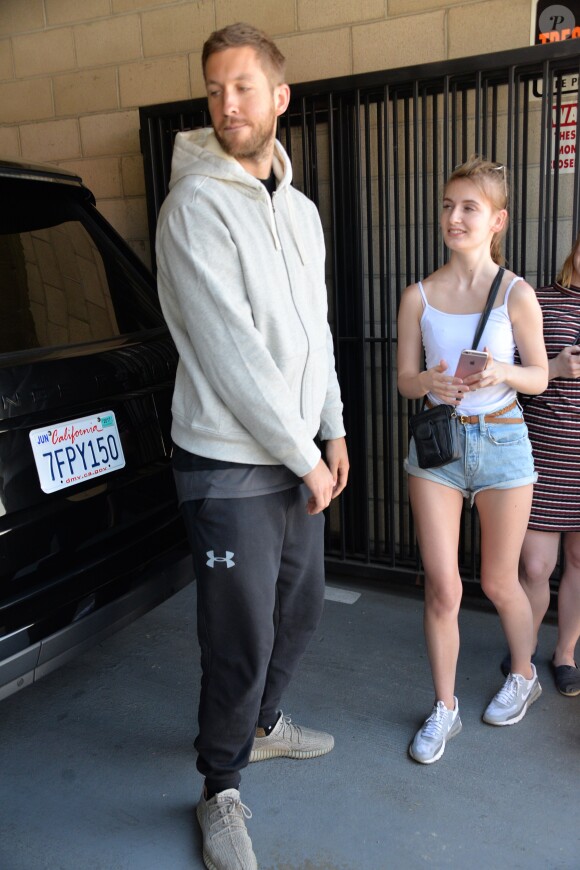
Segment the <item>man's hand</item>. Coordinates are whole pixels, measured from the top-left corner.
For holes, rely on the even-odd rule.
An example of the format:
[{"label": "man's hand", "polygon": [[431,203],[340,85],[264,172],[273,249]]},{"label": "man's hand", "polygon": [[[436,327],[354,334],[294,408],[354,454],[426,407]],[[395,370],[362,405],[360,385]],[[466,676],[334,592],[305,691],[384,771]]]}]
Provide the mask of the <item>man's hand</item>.
[{"label": "man's hand", "polygon": [[327,441],[325,447],[326,461],[333,478],[334,483],[333,487],[332,498],[336,498],[344,489],[347,483],[349,471],[349,462],[347,448],[345,438],[341,437]]},{"label": "man's hand", "polygon": [[307,510],[308,514],[313,515],[320,513],[329,505],[333,495],[333,491],[335,482],[329,469],[323,459],[320,459],[317,465],[302,478],[312,494],[308,500],[307,505]]},{"label": "man's hand", "polygon": [[302,477],[312,494],[307,503],[307,511],[311,516],[319,513],[328,507],[332,499],[339,495],[346,486],[349,470],[349,462],[345,439],[343,437],[326,441],[326,463],[321,459],[312,471]]}]

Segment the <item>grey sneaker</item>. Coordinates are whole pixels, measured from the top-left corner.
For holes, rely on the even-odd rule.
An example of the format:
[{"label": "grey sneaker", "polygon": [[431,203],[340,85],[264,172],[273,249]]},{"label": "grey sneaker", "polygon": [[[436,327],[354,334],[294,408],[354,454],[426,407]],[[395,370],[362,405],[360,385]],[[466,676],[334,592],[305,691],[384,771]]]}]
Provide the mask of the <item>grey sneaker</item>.
[{"label": "grey sneaker", "polygon": [[245,819],[252,816],[251,811],[241,802],[239,791],[235,789],[227,789],[217,794],[207,802],[203,794],[197,806],[197,816],[203,836],[203,859],[207,870],[258,870],[258,865],[245,824]]},{"label": "grey sneaker", "polygon": [[409,754],[416,761],[425,764],[429,764],[438,760],[444,753],[446,742],[461,731],[462,725],[459,715],[458,702],[454,697],[455,706],[453,710],[448,710],[442,701],[438,701],[433,708],[432,713],[425,721],[409,747]]},{"label": "grey sneaker", "polygon": [[527,681],[522,675],[510,673],[503,686],[490,703],[483,714],[483,721],[489,724],[499,726],[516,724],[523,718],[530,705],[540,697],[542,690],[537,675],[535,665],[532,664],[533,678]]},{"label": "grey sneaker", "polygon": [[300,727],[291,723],[291,718],[280,713],[278,720],[270,735],[259,734],[263,730],[258,728],[250,756],[249,762],[261,761],[276,757],[285,757],[297,759],[306,759],[321,756],[331,751],[334,745],[334,739],[332,735]]}]

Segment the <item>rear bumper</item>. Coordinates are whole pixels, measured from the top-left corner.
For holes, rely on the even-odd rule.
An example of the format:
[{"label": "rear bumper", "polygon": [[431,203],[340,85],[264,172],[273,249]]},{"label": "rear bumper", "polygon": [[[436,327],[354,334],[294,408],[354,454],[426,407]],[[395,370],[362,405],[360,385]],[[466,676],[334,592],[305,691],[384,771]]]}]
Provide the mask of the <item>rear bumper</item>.
[{"label": "rear bumper", "polygon": [[24,627],[0,642],[0,660],[8,650],[8,644],[19,651],[0,662],[0,700],[31,684],[130,623],[156,606],[187,585],[193,578],[191,558],[187,545],[183,544],[148,564],[139,575],[139,581],[128,592],[79,618],[58,631],[35,643],[27,644],[27,639],[33,626]]}]

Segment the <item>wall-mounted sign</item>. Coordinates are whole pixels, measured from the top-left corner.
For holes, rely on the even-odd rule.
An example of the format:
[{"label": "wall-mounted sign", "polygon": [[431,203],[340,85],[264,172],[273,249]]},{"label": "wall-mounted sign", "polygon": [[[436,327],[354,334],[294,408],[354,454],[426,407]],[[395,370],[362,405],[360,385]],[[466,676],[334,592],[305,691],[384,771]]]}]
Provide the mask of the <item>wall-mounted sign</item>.
[{"label": "wall-mounted sign", "polygon": [[[551,0],[538,0],[532,5],[531,44],[546,44],[573,39],[578,39],[578,50],[580,55],[580,0],[569,0],[565,4],[549,2]],[[579,81],[577,72],[554,74],[553,89],[554,96],[559,92],[563,94],[577,94]],[[533,97],[542,97],[541,81],[537,80],[533,82]]]},{"label": "wall-mounted sign", "polygon": [[532,11],[532,21],[531,44],[547,44],[564,40],[580,38],[580,0],[569,0],[565,3],[554,3],[549,0],[537,0],[535,7]]},{"label": "wall-mounted sign", "polygon": [[571,102],[552,106],[553,148],[551,166],[553,172],[557,165],[560,174],[565,173],[574,173],[576,161],[577,102]]}]

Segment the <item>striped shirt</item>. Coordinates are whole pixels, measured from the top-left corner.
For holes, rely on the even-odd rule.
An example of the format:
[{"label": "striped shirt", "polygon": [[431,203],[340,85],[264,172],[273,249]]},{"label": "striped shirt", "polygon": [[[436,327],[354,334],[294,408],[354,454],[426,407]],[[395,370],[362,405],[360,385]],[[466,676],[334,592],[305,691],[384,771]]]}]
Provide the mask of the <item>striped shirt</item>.
[{"label": "striped shirt", "polygon": [[[542,395],[530,397],[525,404],[525,417],[533,450],[535,467],[539,477],[535,486],[529,528],[541,531],[580,531],[580,379],[556,378],[550,381],[546,390]],[[580,287],[563,288],[556,283],[551,286],[538,289],[537,296],[543,315],[545,340],[548,358],[553,358],[565,347],[580,342]]]}]

